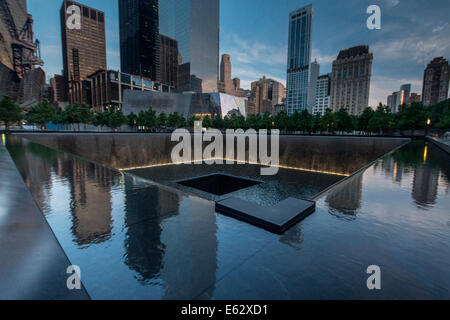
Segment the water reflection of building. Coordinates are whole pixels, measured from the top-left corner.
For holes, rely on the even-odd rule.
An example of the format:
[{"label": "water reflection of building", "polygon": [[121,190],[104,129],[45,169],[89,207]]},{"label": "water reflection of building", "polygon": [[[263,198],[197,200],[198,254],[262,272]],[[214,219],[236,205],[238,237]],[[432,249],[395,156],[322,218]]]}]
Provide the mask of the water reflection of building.
[{"label": "water reflection of building", "polygon": [[383,159],[381,165],[386,177],[391,178],[392,178],[392,181],[396,182],[401,183],[403,176],[403,168],[402,164],[397,161],[392,157],[388,157],[390,158]]},{"label": "water reflection of building", "polygon": [[162,261],[165,251],[165,246],[161,241],[161,224],[163,220],[177,215],[180,200],[177,194],[159,188],[153,185],[148,185],[127,176],[125,179],[125,219],[124,223],[127,228],[125,246],[127,252],[125,263],[132,269],[138,272],[141,278],[138,280],[145,281],[150,280],[156,277],[159,273],[162,267]]},{"label": "water reflection of building", "polygon": [[71,211],[73,219],[72,231],[76,242],[80,245],[86,245],[103,242],[107,240],[111,237],[112,225],[112,220],[111,213],[112,209],[111,194],[111,171],[101,166],[74,159],[73,161],[65,162],[68,167],[63,170],[63,174],[70,180],[71,204]]},{"label": "water reflection of building", "polygon": [[412,196],[416,203],[420,206],[426,206],[435,203],[437,197],[439,177],[439,170],[426,165],[423,165],[415,169],[413,185]]},{"label": "water reflection of building", "polygon": [[397,162],[394,163],[393,180],[396,182],[401,183],[403,176],[403,166]]},{"label": "water reflection of building", "polygon": [[217,229],[215,207],[205,200],[193,197],[184,197],[180,205],[180,213],[175,222],[165,225],[161,237],[166,249],[163,261],[164,266],[161,272],[161,277],[168,286],[165,292],[164,299],[191,299],[199,295],[202,290],[206,290],[203,294],[204,297],[212,297],[215,287],[210,285],[216,283],[217,259],[218,244],[217,237]]},{"label": "water reflection of building", "polygon": [[[51,169],[54,163],[56,151],[48,151],[43,147],[35,144],[28,141],[22,140],[18,137],[10,136],[7,142],[11,141],[10,151],[14,158],[16,165],[22,176],[28,188],[36,201],[41,208],[46,207],[49,201],[49,192],[52,188]],[[25,157],[26,147],[30,150]],[[40,161],[45,154],[45,161]]]},{"label": "water reflection of building", "polygon": [[[215,282],[215,278],[217,266],[217,232],[216,217],[214,207],[209,202],[202,199],[182,196],[178,194],[147,183],[141,180],[125,176],[125,203],[126,213],[125,217],[126,235],[125,245],[126,251],[125,264],[131,269],[138,273],[138,280],[145,283],[160,281],[165,288],[164,299],[192,298]],[[210,288],[208,293],[212,295],[214,288]]]},{"label": "water reflection of building", "polygon": [[356,215],[356,211],[360,209],[361,205],[362,195],[362,187],[363,173],[359,173],[337,186],[332,189],[328,195],[326,201],[329,204],[330,208],[335,210],[342,214],[352,216]]}]

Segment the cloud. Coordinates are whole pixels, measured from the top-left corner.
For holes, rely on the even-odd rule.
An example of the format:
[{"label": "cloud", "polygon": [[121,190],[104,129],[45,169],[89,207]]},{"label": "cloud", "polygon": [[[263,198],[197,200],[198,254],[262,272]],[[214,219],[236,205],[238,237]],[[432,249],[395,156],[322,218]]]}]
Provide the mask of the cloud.
[{"label": "cloud", "polygon": [[450,37],[448,34],[444,36],[434,34],[436,35],[424,36],[414,35],[378,42],[371,46],[374,53],[374,57],[379,60],[394,62],[395,60],[406,61],[411,61],[424,64],[431,60],[433,57],[442,56],[449,52],[450,52]]},{"label": "cloud", "polygon": [[287,61],[287,47],[278,45],[270,45],[254,40],[241,39],[237,34],[229,34],[226,38],[223,53],[228,53],[236,62],[245,63],[272,65],[286,65]]},{"label": "cloud", "polygon": [[[250,84],[264,76],[275,80],[285,85],[286,81],[287,46],[274,44],[272,43],[268,44],[255,40],[245,40],[236,34],[228,34],[224,36],[224,43],[222,46],[222,53],[228,53],[231,57],[233,77],[237,77],[241,79],[241,88],[250,88]],[[313,49],[312,56],[313,61],[315,57],[321,65],[322,69],[331,70],[331,65],[337,56],[323,54],[319,49]]]},{"label": "cloud", "polygon": [[325,55],[320,52],[320,50],[314,49],[312,51],[312,60],[314,61],[315,58],[317,58],[319,64],[332,64],[332,63],[337,57],[337,55]]},{"label": "cloud", "polygon": [[387,7],[390,8],[396,7],[400,2],[400,0],[384,0],[384,3],[385,1]]},{"label": "cloud", "polygon": [[249,66],[243,67],[232,67],[233,77],[238,77],[241,81],[241,87],[245,89],[249,89],[252,82],[256,81],[265,76],[281,83],[284,85],[286,84],[286,79],[281,77],[274,73],[270,73],[265,72],[253,67]]},{"label": "cloud", "polygon": [[240,78],[242,88],[249,89],[252,82],[256,81],[265,75],[266,77],[271,78],[284,84],[286,82],[285,78],[287,59],[287,46],[274,43],[267,44],[257,40],[243,39],[238,34],[226,33],[222,39],[223,43],[221,46],[222,53],[230,54],[232,66],[232,77]]},{"label": "cloud", "polygon": [[447,27],[448,23],[445,23],[445,24],[435,27],[432,31],[432,33],[437,33],[443,30]]}]

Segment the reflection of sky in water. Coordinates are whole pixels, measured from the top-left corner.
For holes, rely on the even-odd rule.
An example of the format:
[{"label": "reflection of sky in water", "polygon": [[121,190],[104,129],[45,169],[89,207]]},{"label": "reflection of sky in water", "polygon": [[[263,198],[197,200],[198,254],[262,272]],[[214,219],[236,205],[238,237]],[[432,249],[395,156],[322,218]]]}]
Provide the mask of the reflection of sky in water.
[{"label": "reflection of sky in water", "polygon": [[[367,170],[350,178],[319,198],[316,212],[280,237],[247,224],[215,213],[213,202],[125,174],[13,137],[8,137],[7,146],[21,173],[71,262],[81,267],[83,282],[92,298],[186,299],[195,298],[273,299],[328,298],[449,298],[450,270],[448,243],[450,243],[449,192],[450,168],[447,155],[429,145],[425,156],[424,142],[415,142],[378,161]],[[365,285],[367,279],[366,268],[374,263],[382,268],[382,290],[377,292],[368,291]],[[315,175],[310,175],[308,183],[320,182]],[[252,167],[245,174],[252,175]]]}]

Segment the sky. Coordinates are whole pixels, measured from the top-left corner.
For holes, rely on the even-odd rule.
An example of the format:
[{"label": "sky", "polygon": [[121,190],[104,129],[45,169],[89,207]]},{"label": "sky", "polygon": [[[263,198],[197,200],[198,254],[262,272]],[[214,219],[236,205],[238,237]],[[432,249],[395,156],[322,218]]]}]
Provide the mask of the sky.
[{"label": "sky", "polygon": [[[331,72],[331,64],[341,50],[360,45],[369,45],[374,56],[370,98],[370,106],[376,106],[380,102],[386,103],[387,96],[398,90],[402,84],[412,83],[412,92],[422,93],[423,72],[426,66],[434,57],[443,56],[450,61],[450,1],[446,0],[330,0],[310,1],[288,0],[221,0],[220,43],[220,54],[227,53],[231,55],[232,69],[232,77],[241,78],[241,87],[246,88],[264,75],[286,84],[286,76],[289,12],[312,3],[314,7],[313,44],[312,61],[316,58],[321,66],[321,74]],[[28,11],[33,15],[35,36],[41,41],[41,53],[45,64],[44,68],[48,77],[61,73],[62,59],[59,11],[62,0],[28,0]],[[120,58],[118,8],[118,0],[78,0],[82,3],[105,12],[106,24],[107,59],[109,69],[120,70]],[[367,7],[374,4],[381,8],[381,30],[369,30],[365,24],[369,16],[366,12]]]}]

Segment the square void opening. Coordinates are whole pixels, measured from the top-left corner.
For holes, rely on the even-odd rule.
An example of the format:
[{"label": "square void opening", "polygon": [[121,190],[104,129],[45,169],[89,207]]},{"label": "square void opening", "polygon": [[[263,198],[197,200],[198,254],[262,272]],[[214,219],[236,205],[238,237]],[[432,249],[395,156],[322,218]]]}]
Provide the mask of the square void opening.
[{"label": "square void opening", "polygon": [[215,174],[177,182],[180,183],[179,184],[190,187],[209,193],[219,196],[234,192],[243,189],[248,188],[259,184],[262,182],[254,180],[222,174]]}]

